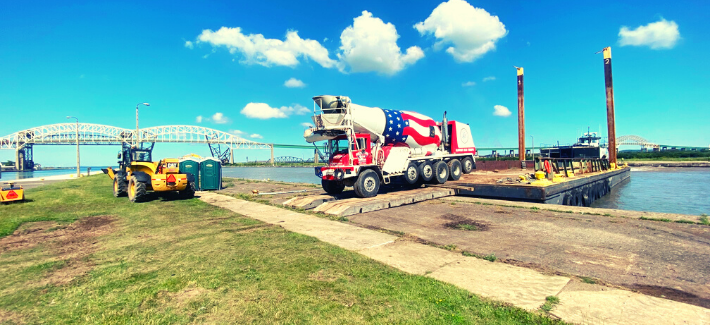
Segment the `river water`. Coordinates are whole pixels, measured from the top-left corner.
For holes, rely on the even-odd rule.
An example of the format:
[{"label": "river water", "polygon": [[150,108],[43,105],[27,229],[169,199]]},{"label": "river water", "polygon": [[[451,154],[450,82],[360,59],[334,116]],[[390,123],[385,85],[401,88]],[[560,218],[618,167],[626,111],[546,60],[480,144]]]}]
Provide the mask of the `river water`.
[{"label": "river water", "polygon": [[[661,212],[696,215],[705,214],[710,214],[710,168],[662,168],[640,167],[632,169],[630,179],[614,187],[608,195],[594,202],[592,207],[655,212]],[[320,179],[315,176],[313,167],[296,168],[278,167],[224,167],[222,176],[229,177],[262,180],[270,179],[278,181],[320,184]],[[76,173],[71,168],[62,170],[46,170],[30,172],[3,172],[1,181],[5,181],[24,178],[41,177]],[[92,174],[101,172],[99,167],[92,167]],[[82,172],[86,172],[86,168],[82,168]]]},{"label": "river water", "polygon": [[[42,170],[34,171],[12,172],[3,172],[0,178],[0,182],[5,182],[20,179],[35,178],[53,176],[61,175],[76,174],[76,168],[71,168],[69,169],[60,169]],[[81,173],[87,173],[87,168],[91,168],[91,174],[102,173],[101,168],[107,168],[105,167],[81,167],[80,169]]]}]

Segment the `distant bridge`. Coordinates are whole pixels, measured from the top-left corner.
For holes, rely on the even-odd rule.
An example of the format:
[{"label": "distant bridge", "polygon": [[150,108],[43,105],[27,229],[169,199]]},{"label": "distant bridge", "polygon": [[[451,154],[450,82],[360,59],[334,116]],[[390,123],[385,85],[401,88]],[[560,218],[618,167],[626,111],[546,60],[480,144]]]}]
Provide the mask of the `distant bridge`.
[{"label": "distant bridge", "polygon": [[139,142],[178,143],[201,143],[213,145],[226,145],[231,151],[235,149],[271,149],[273,161],[273,144],[261,143],[247,140],[232,134],[217,130],[200,126],[180,125],[161,126],[139,129],[140,138],[136,136],[136,131],[134,130],[99,124],[81,123],[61,123],[41,126],[16,132],[0,138],[0,150],[16,150],[16,166],[18,170],[29,169],[33,168],[33,145],[75,145],[78,141],[80,145],[120,145],[124,143],[135,144]]}]

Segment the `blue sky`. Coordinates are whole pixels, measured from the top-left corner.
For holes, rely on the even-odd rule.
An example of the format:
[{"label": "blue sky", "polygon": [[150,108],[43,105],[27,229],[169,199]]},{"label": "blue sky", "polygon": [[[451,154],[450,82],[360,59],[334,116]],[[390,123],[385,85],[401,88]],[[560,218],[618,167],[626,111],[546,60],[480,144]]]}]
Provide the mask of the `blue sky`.
[{"label": "blue sky", "polygon": [[[618,135],[636,134],[658,143],[703,146],[710,144],[708,101],[710,37],[707,33],[710,1],[573,1],[345,1],[180,2],[170,1],[70,2],[4,1],[0,9],[0,137],[33,126],[66,122],[65,115],[77,115],[82,122],[133,128],[135,103],[147,101],[152,106],[141,110],[141,126],[197,124],[269,143],[303,144],[303,123],[310,122],[310,115],[300,115],[301,107],[312,108],[311,96],[325,94],[346,95],[360,105],[416,111],[438,119],[445,109],[450,118],[470,124],[477,147],[517,147],[516,65],[525,68],[527,135],[533,135],[536,143],[571,142],[582,130],[605,128],[606,121],[602,57],[597,51],[612,46]],[[45,165],[73,165],[73,147],[35,147],[35,161]],[[82,162],[91,165],[111,164],[117,147],[82,147]],[[209,153],[206,145],[158,145],[155,151],[156,157]],[[269,151],[239,151],[236,159],[267,159]],[[277,150],[276,155],[310,156],[313,152]],[[507,108],[513,113],[506,117],[493,115],[496,104]],[[287,88],[284,83],[292,78],[302,81],[304,87]],[[14,159],[14,151],[0,151],[0,160]]]}]

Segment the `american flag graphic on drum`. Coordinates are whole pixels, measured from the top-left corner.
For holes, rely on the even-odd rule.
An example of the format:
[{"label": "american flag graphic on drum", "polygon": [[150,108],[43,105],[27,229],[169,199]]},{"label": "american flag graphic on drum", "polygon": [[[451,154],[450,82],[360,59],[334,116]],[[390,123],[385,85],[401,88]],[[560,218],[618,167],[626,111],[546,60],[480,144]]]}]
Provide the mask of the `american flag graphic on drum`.
[{"label": "american flag graphic on drum", "polygon": [[432,145],[438,145],[440,141],[440,132],[434,120],[430,118],[420,114],[408,111],[388,110],[384,110],[385,116],[387,120],[383,134],[385,137],[385,145],[391,144],[404,143],[411,147],[422,147]]}]

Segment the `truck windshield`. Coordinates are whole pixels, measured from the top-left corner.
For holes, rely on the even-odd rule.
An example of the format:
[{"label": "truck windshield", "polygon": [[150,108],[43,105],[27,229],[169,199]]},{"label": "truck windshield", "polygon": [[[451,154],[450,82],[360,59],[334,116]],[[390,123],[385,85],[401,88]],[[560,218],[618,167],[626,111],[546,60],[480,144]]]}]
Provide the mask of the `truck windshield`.
[{"label": "truck windshield", "polygon": [[347,153],[348,147],[348,140],[344,139],[340,139],[342,140],[329,140],[330,144],[330,149],[332,154],[340,154]]}]

